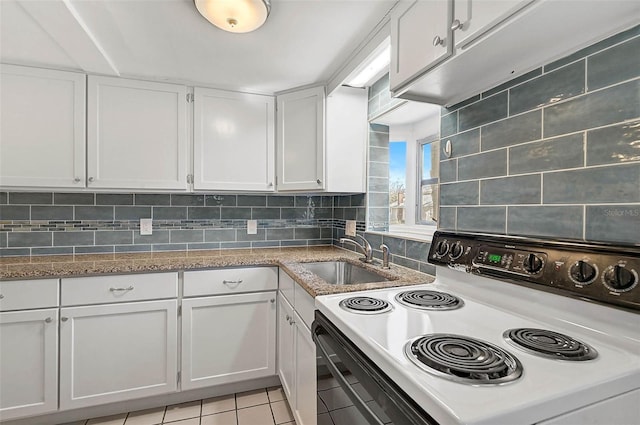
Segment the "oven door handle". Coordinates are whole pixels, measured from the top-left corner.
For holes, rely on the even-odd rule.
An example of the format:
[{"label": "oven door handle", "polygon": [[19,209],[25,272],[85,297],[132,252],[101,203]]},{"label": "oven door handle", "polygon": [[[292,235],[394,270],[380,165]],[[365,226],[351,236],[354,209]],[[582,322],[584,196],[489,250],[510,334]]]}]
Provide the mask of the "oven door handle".
[{"label": "oven door handle", "polygon": [[350,398],[359,405],[359,409],[369,424],[376,425],[385,425],[375,414],[349,384],[344,375],[340,372],[338,368],[331,360],[326,347],[327,343],[322,341],[329,338],[324,335],[320,335],[314,332],[312,335],[317,347],[320,349],[322,357],[323,357],[330,372]]}]

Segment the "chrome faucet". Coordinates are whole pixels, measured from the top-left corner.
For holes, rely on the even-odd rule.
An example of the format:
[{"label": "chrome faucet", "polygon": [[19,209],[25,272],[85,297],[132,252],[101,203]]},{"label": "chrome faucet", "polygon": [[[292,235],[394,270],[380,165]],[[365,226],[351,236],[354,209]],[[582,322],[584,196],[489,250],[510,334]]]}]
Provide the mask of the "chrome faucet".
[{"label": "chrome faucet", "polygon": [[348,238],[340,238],[339,243],[343,244],[346,242],[350,242],[366,256],[361,260],[367,263],[373,263],[373,251],[371,246],[365,238],[361,236],[356,234],[355,237],[362,239],[362,245],[355,240]]},{"label": "chrome faucet", "polygon": [[388,246],[384,244],[380,244],[380,248],[382,251],[383,258],[382,261],[383,261],[382,266],[383,269],[390,269],[389,262],[389,257],[390,251]]}]

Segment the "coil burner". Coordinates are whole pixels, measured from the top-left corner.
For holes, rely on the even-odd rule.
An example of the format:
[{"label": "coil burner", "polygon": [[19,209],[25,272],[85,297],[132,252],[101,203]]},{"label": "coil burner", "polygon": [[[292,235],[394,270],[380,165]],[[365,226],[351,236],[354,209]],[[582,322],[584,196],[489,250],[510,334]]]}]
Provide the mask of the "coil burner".
[{"label": "coil burner", "polygon": [[508,343],[531,354],[549,358],[570,361],[583,361],[595,359],[598,355],[596,350],[590,346],[569,336],[548,330],[532,328],[518,328],[504,331],[503,336]]},{"label": "coil burner", "polygon": [[339,302],[340,307],[348,311],[364,314],[374,314],[383,313],[391,310],[392,308],[390,304],[386,301],[371,297],[350,297]]},{"label": "coil burner", "polygon": [[463,301],[459,298],[453,295],[447,293],[430,290],[412,290],[399,293],[395,298],[398,302],[408,307],[429,310],[451,310],[459,308],[464,305]]},{"label": "coil burner", "polygon": [[519,360],[501,348],[480,340],[464,336],[448,334],[429,334],[410,341],[405,346],[405,353],[409,360],[427,372],[453,381],[475,385],[502,384],[518,379],[522,374],[523,369]]}]

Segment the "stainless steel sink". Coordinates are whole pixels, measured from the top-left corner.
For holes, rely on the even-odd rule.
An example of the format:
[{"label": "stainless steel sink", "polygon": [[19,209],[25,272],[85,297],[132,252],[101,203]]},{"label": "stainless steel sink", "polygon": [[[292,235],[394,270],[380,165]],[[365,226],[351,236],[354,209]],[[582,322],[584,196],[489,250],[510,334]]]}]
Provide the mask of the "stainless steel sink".
[{"label": "stainless steel sink", "polygon": [[317,275],[328,283],[336,285],[344,285],[377,282],[384,282],[390,280],[383,276],[359,266],[342,261],[325,261],[327,262],[304,263],[302,266]]}]

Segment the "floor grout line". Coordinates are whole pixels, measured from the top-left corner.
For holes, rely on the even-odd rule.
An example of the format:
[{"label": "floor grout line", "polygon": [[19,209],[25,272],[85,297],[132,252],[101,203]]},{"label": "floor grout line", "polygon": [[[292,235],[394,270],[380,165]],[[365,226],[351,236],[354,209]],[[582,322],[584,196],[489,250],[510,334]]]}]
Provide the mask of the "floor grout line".
[{"label": "floor grout line", "polygon": [[[157,425],[165,424],[169,425],[171,424],[198,418],[198,425],[202,425],[202,420],[203,416],[211,416],[230,412],[233,410],[235,414],[236,424],[240,425],[239,412],[240,410],[252,408],[260,406],[269,405],[270,416],[273,424],[277,424],[273,407],[273,404],[286,401],[286,397],[280,400],[272,400],[269,396],[269,388],[274,388],[272,387],[262,389],[266,392],[267,402],[239,408],[238,405],[238,393],[233,393],[234,401],[234,408],[204,415],[203,415],[204,403],[204,399],[197,400],[193,400],[189,402],[181,403],[176,403],[178,404],[194,403],[199,402],[199,412],[198,416],[189,418],[177,419],[171,422],[164,422],[167,418],[167,413],[168,407],[174,405],[167,405],[162,408],[162,417]],[[126,423],[134,411],[124,413],[125,416],[122,424],[126,425]],[[92,418],[82,421],[83,425],[87,425],[90,421],[99,418]],[[280,425],[295,424],[295,418],[291,421],[282,424]],[[273,389],[277,390],[277,387]]]}]

